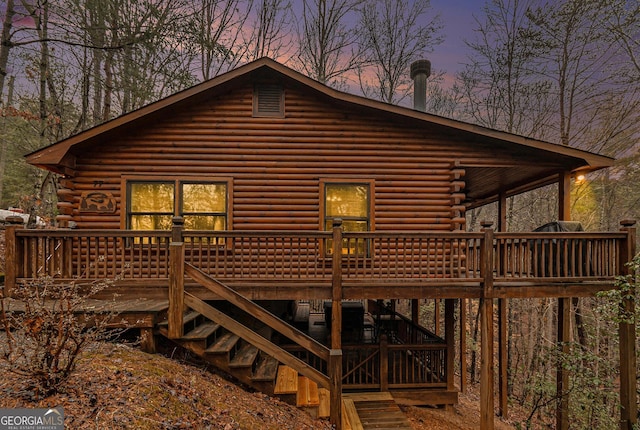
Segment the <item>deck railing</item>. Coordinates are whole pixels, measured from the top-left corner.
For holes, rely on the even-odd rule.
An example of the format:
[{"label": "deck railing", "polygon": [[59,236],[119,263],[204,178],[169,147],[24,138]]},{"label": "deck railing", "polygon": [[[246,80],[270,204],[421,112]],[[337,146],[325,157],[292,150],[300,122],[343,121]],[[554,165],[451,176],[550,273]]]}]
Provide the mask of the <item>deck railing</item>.
[{"label": "deck railing", "polygon": [[[515,286],[519,283],[612,280],[616,275],[624,273],[623,251],[629,238],[628,231],[605,233],[501,233],[486,229],[480,233],[446,232],[340,232],[344,245],[339,269],[344,287],[386,286],[399,288],[442,285],[457,286],[479,286],[489,283],[506,283]],[[125,281],[136,281],[147,286],[166,286],[169,273],[169,248],[172,232],[162,231],[91,230],[30,230],[14,227],[6,227],[6,284],[9,289],[19,282],[46,275],[62,279],[117,279]],[[332,240],[332,232],[310,231],[185,231],[182,237],[185,247],[185,260],[211,276],[229,284],[262,287],[289,285],[309,287],[331,287],[335,264],[327,244]]]},{"label": "deck railing", "polygon": [[[447,386],[447,362],[446,358],[447,346],[445,342],[424,344],[392,344],[387,342],[387,338],[383,336],[379,343],[371,344],[351,344],[342,346],[342,389],[373,390],[403,389],[418,388],[442,388]],[[321,360],[303,348],[293,345],[283,347],[298,358],[308,363],[313,367],[322,372],[327,373],[327,363]]]},{"label": "deck railing", "polygon": [[447,386],[446,351],[447,347],[446,343],[438,344],[388,344],[384,336],[379,344],[351,345],[343,345],[343,379],[342,384],[345,389],[378,389],[385,391],[392,389],[431,388],[442,388]]}]

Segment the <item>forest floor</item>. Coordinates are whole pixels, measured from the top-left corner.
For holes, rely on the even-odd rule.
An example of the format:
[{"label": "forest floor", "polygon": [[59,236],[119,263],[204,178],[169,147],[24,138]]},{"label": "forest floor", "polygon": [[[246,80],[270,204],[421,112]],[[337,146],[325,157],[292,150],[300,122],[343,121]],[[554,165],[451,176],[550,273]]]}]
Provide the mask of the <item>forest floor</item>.
[{"label": "forest floor", "polygon": [[[114,429],[275,429],[280,430],[331,429],[327,420],[314,420],[306,413],[273,397],[260,393],[247,391],[200,366],[186,363],[157,354],[151,355],[124,344],[106,343],[84,353],[77,369],[58,394],[37,400],[33,399],[34,392],[25,391],[24,380],[13,374],[0,369],[0,408],[46,408],[63,406],[66,428],[83,429],[109,428]],[[409,407],[402,408],[415,430],[469,430],[479,428],[479,401],[473,392],[461,396],[459,404],[450,409]],[[496,430],[510,430],[514,427],[496,418]]]}]

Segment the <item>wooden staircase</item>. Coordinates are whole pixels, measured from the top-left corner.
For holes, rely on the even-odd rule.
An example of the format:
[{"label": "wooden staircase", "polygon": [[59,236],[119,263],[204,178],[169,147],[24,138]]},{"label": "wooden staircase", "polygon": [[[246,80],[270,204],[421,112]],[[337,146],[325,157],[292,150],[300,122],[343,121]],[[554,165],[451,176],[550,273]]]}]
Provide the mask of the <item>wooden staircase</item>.
[{"label": "wooden staircase", "polygon": [[[306,411],[314,418],[329,418],[329,390],[320,387],[314,382],[290,367],[282,364],[279,361],[245,340],[227,330],[220,324],[210,321],[197,311],[188,311],[183,316],[184,334],[181,338],[171,340],[243,383],[257,390],[279,398]],[[168,338],[168,321],[161,321],[157,327],[157,332]],[[266,340],[270,340],[271,332],[268,328],[262,328],[259,332]]]},{"label": "wooden staircase", "polygon": [[[227,330],[219,324],[209,320],[196,311],[191,311],[184,314],[184,336],[173,341],[208,362],[245,384],[273,396],[279,361]],[[168,338],[168,321],[162,321],[157,325],[157,331],[162,335]],[[268,336],[267,330],[263,335]]]},{"label": "wooden staircase", "polygon": [[[314,381],[300,374],[294,369],[281,363],[276,359],[216,323],[209,320],[197,311],[189,311],[183,316],[184,336],[173,341],[246,385],[269,395],[274,396],[307,412],[314,418],[330,418],[330,391],[318,386]],[[342,406],[343,430],[363,429],[352,401],[346,398]],[[162,321],[157,326],[157,332],[168,338],[168,321]],[[270,338],[271,331],[264,329],[260,333],[267,338]]]}]

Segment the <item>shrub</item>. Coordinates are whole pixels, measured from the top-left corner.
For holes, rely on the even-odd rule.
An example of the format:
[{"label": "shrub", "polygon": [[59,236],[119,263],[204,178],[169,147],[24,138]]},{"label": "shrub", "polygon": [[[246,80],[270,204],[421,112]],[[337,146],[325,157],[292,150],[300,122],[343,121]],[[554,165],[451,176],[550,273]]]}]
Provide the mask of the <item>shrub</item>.
[{"label": "shrub", "polygon": [[43,277],[16,288],[11,299],[0,297],[0,322],[4,329],[5,342],[0,342],[0,370],[11,372],[19,376],[23,385],[21,394],[25,397],[38,398],[56,393],[63,387],[64,383],[75,370],[79,354],[96,342],[105,338],[108,324],[116,315],[112,312],[95,310],[91,314],[80,312],[88,307],[88,298],[111,284],[105,281],[84,285],[73,282],[64,284],[55,282],[51,277]]}]

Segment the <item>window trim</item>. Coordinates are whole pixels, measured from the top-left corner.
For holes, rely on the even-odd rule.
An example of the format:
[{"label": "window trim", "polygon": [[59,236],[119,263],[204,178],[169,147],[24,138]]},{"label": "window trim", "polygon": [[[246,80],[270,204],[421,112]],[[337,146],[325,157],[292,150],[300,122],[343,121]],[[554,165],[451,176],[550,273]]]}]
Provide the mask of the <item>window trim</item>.
[{"label": "window trim", "polygon": [[121,197],[122,206],[120,217],[120,225],[122,230],[130,230],[130,213],[131,201],[130,184],[135,182],[148,183],[156,182],[159,183],[174,183],[174,189],[173,216],[182,216],[182,184],[187,183],[206,183],[211,184],[218,183],[222,183],[226,184],[226,193],[227,195],[226,230],[232,230],[233,226],[233,178],[227,177],[207,177],[199,175],[182,175],[178,176],[172,175],[165,175],[161,176],[151,175],[123,175],[121,178],[121,189],[124,193]]},{"label": "window trim", "polygon": [[[340,184],[347,185],[367,185],[369,189],[368,201],[368,217],[369,227],[368,232],[375,232],[375,197],[375,179],[366,178],[348,178],[341,177],[337,178],[320,178],[319,183],[319,231],[325,231],[326,217],[326,185]],[[321,248],[321,255],[325,258],[329,258],[331,255],[326,253],[326,245],[323,240]],[[369,248],[367,254],[363,257],[367,258],[371,257],[372,250]]]}]

